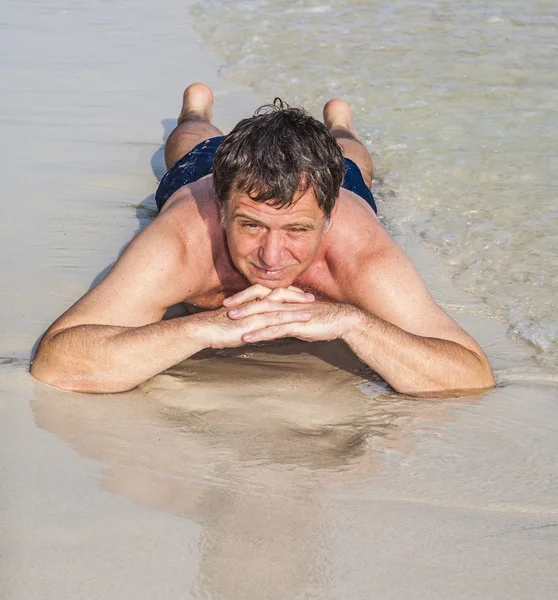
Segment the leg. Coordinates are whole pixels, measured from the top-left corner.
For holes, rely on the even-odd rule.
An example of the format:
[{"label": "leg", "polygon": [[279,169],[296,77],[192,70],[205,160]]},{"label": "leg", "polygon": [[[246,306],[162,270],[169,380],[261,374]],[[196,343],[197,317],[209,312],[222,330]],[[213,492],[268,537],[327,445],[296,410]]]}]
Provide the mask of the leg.
[{"label": "leg", "polygon": [[221,131],[212,124],[212,114],[213,94],[209,87],[200,83],[196,83],[187,87],[184,92],[182,109],[177,121],[177,125],[168,138],[165,145],[165,161],[167,169],[171,168],[174,164],[195,146],[199,143],[209,138],[223,135]]},{"label": "leg", "polygon": [[342,148],[344,156],[356,163],[360,170],[367,187],[371,186],[373,175],[373,166],[371,158],[364,145],[360,142],[359,137],[353,125],[352,118],[352,112],[348,103],[340,99],[332,99],[324,107],[323,113],[324,117],[324,123],[333,134]]}]

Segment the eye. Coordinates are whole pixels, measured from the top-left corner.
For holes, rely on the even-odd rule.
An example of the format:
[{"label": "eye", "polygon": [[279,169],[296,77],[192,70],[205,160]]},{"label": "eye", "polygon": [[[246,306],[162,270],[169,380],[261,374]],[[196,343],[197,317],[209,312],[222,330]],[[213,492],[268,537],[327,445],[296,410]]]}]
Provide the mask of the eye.
[{"label": "eye", "polygon": [[303,228],[292,228],[289,230],[293,233],[304,233],[308,231],[307,229]]},{"label": "eye", "polygon": [[248,230],[253,231],[257,230],[259,227],[260,226],[256,223],[250,222],[241,222],[241,227]]}]

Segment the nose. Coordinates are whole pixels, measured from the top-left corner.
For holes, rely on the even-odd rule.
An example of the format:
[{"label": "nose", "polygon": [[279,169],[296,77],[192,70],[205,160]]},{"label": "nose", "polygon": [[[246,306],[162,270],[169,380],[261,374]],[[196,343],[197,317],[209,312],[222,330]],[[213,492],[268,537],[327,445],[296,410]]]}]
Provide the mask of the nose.
[{"label": "nose", "polygon": [[279,231],[267,231],[262,238],[259,249],[258,257],[264,267],[271,269],[281,266],[282,247],[281,234]]}]

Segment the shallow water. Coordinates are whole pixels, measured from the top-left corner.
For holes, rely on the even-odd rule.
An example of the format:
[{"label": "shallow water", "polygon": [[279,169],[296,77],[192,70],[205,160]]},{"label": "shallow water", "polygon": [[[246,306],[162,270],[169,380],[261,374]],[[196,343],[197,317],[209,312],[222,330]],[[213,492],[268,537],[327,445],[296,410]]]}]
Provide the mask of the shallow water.
[{"label": "shallow water", "polygon": [[[533,347],[509,338],[494,309],[481,296],[454,290],[444,269],[415,233],[428,226],[430,240],[450,213],[411,204],[416,191],[450,179],[437,152],[417,151],[417,136],[449,135],[454,130],[424,123],[428,105],[419,106],[414,130],[403,128],[413,110],[404,90],[378,89],[377,113],[370,113],[365,97],[359,105],[357,80],[350,90],[382,177],[376,187],[387,226],[413,258],[435,296],[485,348],[494,366],[499,386],[485,395],[458,400],[412,399],[394,394],[341,345],[284,342],[200,355],[126,394],[107,397],[72,394],[37,383],[28,373],[30,351],[43,330],[96,280],[136,231],[152,216],[153,194],[162,170],[161,141],[174,123],[184,85],[193,80],[206,80],[216,92],[216,115],[225,130],[252,111],[259,101],[240,83],[215,77],[219,59],[200,52],[185,2],[162,0],[157,3],[14,0],[3,4],[0,43],[5,59],[0,80],[1,184],[0,257],[0,594],[1,600],[203,598],[242,600],[247,598],[368,600],[371,596],[396,600],[557,598],[558,494],[556,459],[558,381],[552,368],[543,368]],[[294,24],[342,12],[333,6],[290,4],[285,9]],[[402,4],[389,4],[382,10],[401,46]],[[284,16],[271,4],[250,6],[280,23]],[[288,75],[315,81],[312,63]],[[300,102],[317,107],[321,98],[298,95]],[[332,50],[340,64],[348,59],[343,46]],[[499,118],[512,121],[514,112],[507,108]],[[281,35],[292,45],[294,28]],[[423,69],[431,63],[407,56]],[[516,175],[518,189],[532,189]],[[529,169],[544,168],[532,156]],[[412,5],[419,18],[426,5]],[[257,68],[263,58],[246,56]],[[355,17],[349,6],[343,19]]]},{"label": "shallow water", "polygon": [[[526,597],[554,598],[557,583],[554,569],[558,513],[554,444],[557,426],[552,387],[538,383],[506,386],[487,395],[458,400],[413,400],[390,393],[381,382],[373,381],[342,345],[305,345],[287,342],[242,350],[205,353],[125,395],[88,397],[30,383],[23,367],[12,367],[0,394],[0,433],[18,457],[0,465],[0,478],[11,483],[4,494],[11,520],[5,530],[3,564],[16,599],[25,559],[34,561],[26,583],[29,598],[50,598],[41,592],[46,582],[62,598],[71,597],[72,588],[94,590],[92,597],[122,598],[114,587],[126,573],[125,589],[171,593],[171,597],[230,599],[259,598],[368,599],[371,591],[380,598],[455,598],[472,599]],[[24,391],[32,401],[7,406]],[[70,586],[52,582],[61,576]],[[42,453],[32,455],[38,443]]]},{"label": "shallow water", "polygon": [[555,370],[558,364],[558,127],[556,73],[558,69],[558,10],[554,2],[537,0],[528,4],[515,0],[488,4],[482,0],[458,4],[446,1],[272,0],[203,0],[193,8],[197,26],[207,43],[224,58],[223,74],[250,87],[271,101],[275,95],[306,107],[318,116],[324,101],[340,95],[353,105],[357,127],[376,161],[379,210],[391,220],[402,220],[442,256],[456,285],[484,300],[491,310],[508,324],[511,335],[525,339],[537,349],[539,361]]}]

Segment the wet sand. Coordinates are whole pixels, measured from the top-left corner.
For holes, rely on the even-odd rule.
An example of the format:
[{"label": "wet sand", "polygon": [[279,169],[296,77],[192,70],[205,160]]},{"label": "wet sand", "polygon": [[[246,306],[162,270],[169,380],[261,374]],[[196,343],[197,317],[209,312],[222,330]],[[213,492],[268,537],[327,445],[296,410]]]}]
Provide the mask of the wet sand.
[{"label": "wet sand", "polygon": [[129,393],[113,396],[72,394],[39,384],[27,374],[32,349],[43,330],[105,271],[131,237],[153,216],[153,193],[163,170],[161,144],[173,125],[185,84],[203,79],[215,89],[218,124],[227,130],[264,100],[218,77],[219,59],[202,51],[185,3],[61,6],[27,1],[6,3],[1,49],[11,57],[3,65],[1,121],[2,176],[0,360],[0,595],[1,599],[148,598],[284,599],[307,598],[477,599],[556,598],[558,587],[554,561],[558,552],[558,482],[556,472],[556,375],[531,366],[532,348],[509,339],[505,328],[480,300],[453,291],[435,257],[422,247],[385,199],[383,209],[397,239],[412,256],[437,299],[480,341],[494,364],[499,387],[488,394],[464,399],[411,399],[394,394],[340,344],[307,344],[291,341],[199,355]]}]

